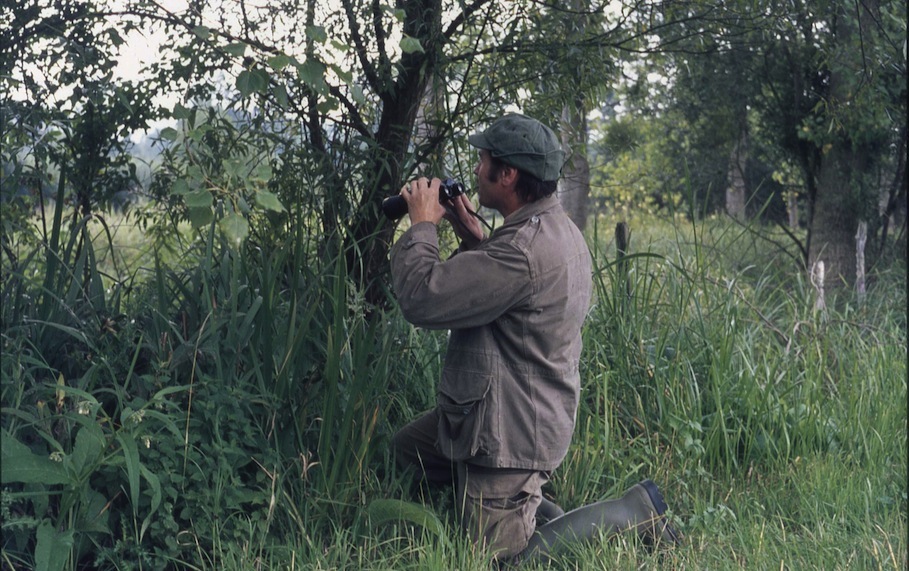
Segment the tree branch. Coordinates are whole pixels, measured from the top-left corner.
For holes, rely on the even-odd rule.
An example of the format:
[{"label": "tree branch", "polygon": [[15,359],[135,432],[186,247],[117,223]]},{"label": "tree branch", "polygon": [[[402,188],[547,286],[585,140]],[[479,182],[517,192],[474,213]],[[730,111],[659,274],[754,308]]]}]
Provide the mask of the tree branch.
[{"label": "tree branch", "polygon": [[382,93],[382,85],[378,73],[369,60],[368,51],[361,34],[351,0],[341,0],[348,20],[348,24],[355,47],[355,52],[362,68],[367,82],[372,89],[377,93]]}]

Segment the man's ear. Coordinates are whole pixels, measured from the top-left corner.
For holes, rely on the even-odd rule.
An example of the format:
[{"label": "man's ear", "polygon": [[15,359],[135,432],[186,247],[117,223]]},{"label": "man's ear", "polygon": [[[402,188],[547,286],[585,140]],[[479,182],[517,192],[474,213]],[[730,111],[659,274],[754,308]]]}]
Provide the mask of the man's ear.
[{"label": "man's ear", "polygon": [[518,171],[516,168],[509,165],[503,165],[499,173],[499,182],[505,186],[513,186],[516,184],[518,177]]}]

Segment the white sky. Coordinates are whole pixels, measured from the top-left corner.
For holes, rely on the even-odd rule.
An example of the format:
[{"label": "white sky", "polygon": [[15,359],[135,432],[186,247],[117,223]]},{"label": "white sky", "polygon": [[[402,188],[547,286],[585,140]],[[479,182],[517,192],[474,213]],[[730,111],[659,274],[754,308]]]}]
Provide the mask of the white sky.
[{"label": "white sky", "polygon": [[[127,42],[122,48],[121,57],[118,63],[117,72],[123,79],[134,80],[141,79],[141,69],[146,66],[157,57],[160,52],[161,45],[165,38],[163,30],[151,31],[138,29],[133,31],[123,39]],[[179,13],[187,10],[188,4],[185,0],[158,0],[159,5],[170,12]]]}]

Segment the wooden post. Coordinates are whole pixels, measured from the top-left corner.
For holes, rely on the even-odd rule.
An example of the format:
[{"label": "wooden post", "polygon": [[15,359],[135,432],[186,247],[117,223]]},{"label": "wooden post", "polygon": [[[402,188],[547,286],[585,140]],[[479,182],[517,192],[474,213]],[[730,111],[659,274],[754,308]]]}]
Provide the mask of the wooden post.
[{"label": "wooden post", "polygon": [[867,224],[864,220],[859,222],[856,237],[856,290],[859,304],[864,301],[866,292],[865,263],[865,247],[867,239]]},{"label": "wooden post", "polygon": [[815,310],[819,310],[824,311],[826,308],[824,288],[825,274],[825,266],[823,260],[818,260],[815,264],[810,273],[812,285],[814,286],[816,293]]},{"label": "wooden post", "polygon": [[617,256],[617,279],[624,284],[625,297],[630,298],[632,294],[631,283],[628,274],[628,267],[626,258],[629,246],[630,234],[628,226],[626,222],[621,222],[616,225],[615,233]]}]

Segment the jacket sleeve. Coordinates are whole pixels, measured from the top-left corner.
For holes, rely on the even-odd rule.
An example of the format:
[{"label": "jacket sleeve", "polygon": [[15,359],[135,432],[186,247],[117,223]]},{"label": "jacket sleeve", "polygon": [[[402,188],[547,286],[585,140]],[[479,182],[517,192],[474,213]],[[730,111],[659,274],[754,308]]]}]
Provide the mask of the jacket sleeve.
[{"label": "jacket sleeve", "polygon": [[391,270],[394,289],[404,317],[415,325],[431,329],[460,329],[488,324],[510,309],[526,302],[533,295],[529,264],[526,254],[506,240],[488,239],[472,250],[462,251],[444,262],[440,259],[437,230],[431,222],[424,222],[409,228],[394,245],[391,252]]}]

